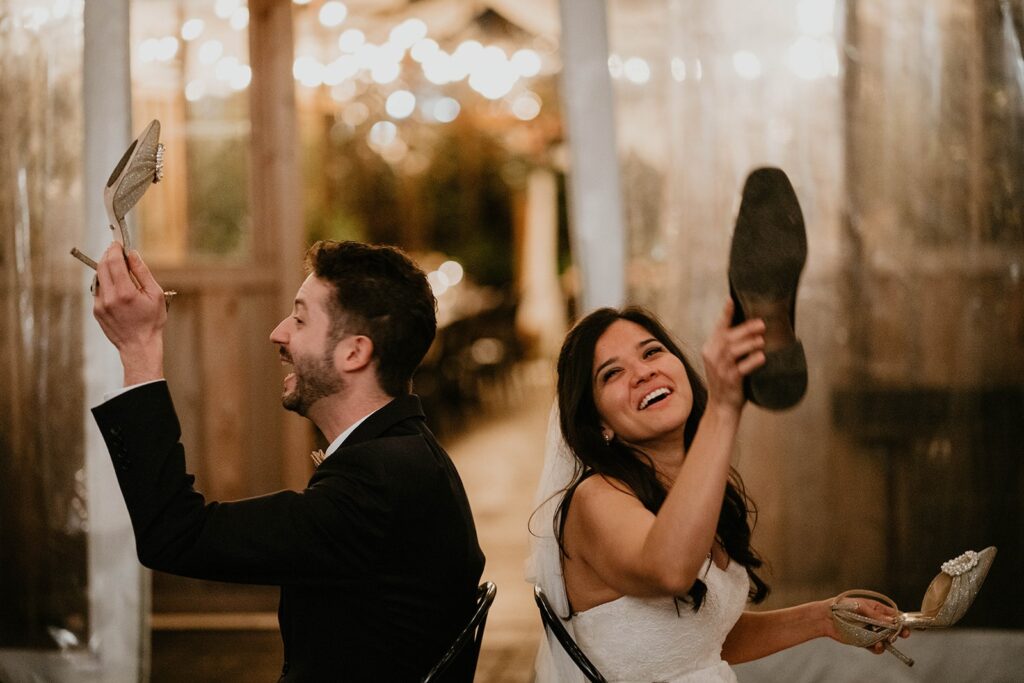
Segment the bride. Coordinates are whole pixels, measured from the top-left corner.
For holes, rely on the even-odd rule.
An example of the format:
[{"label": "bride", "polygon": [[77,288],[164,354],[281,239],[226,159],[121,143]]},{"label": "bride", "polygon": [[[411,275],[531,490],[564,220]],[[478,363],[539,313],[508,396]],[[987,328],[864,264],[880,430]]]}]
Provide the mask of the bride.
[{"label": "bride", "polygon": [[[734,304],[730,300],[703,351],[706,386],[665,329],[651,314],[636,308],[597,310],[580,321],[566,337],[558,362],[558,427],[549,426],[547,455],[532,526],[535,537],[530,579],[542,588],[583,652],[608,681],[664,681],[674,683],[737,680],[729,665],[760,658],[817,637],[837,637],[829,599],[771,611],[745,611],[746,602],[761,603],[770,588],[758,574],[763,562],[751,546],[750,516],[755,510],[730,462],[744,404],[743,378],[764,364],[764,322],[752,319],[731,328]],[[537,682],[583,681],[580,673],[550,634],[537,657]],[[872,619],[893,621],[895,610],[865,598],[848,607]],[[880,654],[885,642],[871,648]]]}]

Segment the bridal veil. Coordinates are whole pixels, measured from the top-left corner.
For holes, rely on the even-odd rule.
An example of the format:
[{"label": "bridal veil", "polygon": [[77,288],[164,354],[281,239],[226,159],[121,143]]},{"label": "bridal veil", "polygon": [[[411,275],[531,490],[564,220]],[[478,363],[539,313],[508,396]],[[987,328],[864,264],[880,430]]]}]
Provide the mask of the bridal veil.
[{"label": "bridal veil", "polygon": [[[530,520],[531,552],[527,565],[526,578],[528,582],[541,587],[556,614],[568,617],[569,607],[563,576],[559,545],[554,532],[554,522],[558,507],[577,470],[576,460],[562,437],[557,403],[551,409],[545,442],[545,455],[543,469],[534,500],[534,512]],[[545,628],[536,659],[536,683],[585,683],[585,678],[549,630]],[[571,620],[565,620],[563,624],[570,635],[575,639]]]}]

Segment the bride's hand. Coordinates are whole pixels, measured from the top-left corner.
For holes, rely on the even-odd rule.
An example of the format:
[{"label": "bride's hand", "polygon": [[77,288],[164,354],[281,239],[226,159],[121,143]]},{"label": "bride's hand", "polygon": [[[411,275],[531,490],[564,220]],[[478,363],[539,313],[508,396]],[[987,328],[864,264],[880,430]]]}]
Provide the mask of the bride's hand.
[{"label": "bride's hand", "polygon": [[764,344],[765,323],[761,319],[748,320],[734,327],[730,326],[733,314],[734,304],[730,297],[702,352],[709,395],[709,405],[717,404],[737,410],[743,407],[745,400],[743,392],[743,378],[765,363]]},{"label": "bride's hand", "polygon": [[[847,609],[877,621],[892,621],[894,625],[899,612],[890,606],[868,598],[857,597],[856,599],[843,598],[842,602]],[[827,625],[827,635],[838,642],[843,642],[838,635],[831,617],[831,607],[840,599],[838,597],[823,601],[825,610],[829,615],[826,621]],[[883,641],[866,648],[875,654],[883,654],[885,650],[885,642]],[[911,630],[903,627],[897,635],[901,638],[908,638]]]}]

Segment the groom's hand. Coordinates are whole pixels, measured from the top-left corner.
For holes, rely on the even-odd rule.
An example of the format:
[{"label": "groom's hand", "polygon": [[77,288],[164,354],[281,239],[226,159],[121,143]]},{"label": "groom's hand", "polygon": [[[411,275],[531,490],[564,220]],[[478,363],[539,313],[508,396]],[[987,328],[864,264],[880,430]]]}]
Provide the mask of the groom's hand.
[{"label": "groom's hand", "polygon": [[126,256],[121,244],[116,242],[107,249],[98,263],[93,312],[104,333],[118,350],[124,370],[124,386],[163,378],[163,342],[162,335],[167,316],[163,291],[136,250]]}]

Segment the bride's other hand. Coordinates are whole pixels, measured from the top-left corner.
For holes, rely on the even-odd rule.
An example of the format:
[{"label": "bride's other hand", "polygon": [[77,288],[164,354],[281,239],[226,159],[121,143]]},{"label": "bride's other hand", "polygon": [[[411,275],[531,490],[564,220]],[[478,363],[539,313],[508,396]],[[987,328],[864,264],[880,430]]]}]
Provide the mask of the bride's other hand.
[{"label": "bride's other hand", "polygon": [[725,307],[702,351],[709,396],[709,405],[716,404],[738,410],[742,407],[745,401],[743,390],[743,378],[765,364],[764,341],[765,323],[760,319],[748,320],[734,327],[730,326],[733,317],[734,303],[730,297]]}]

